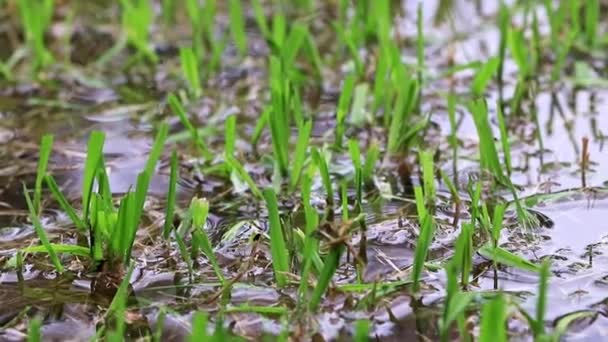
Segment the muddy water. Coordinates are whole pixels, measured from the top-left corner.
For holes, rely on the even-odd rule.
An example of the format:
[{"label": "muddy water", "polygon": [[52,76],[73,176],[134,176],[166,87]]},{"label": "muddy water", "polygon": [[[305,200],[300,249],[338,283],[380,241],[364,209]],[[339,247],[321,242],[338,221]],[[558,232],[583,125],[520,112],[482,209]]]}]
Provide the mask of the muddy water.
[{"label": "muddy water", "polygon": [[[43,256],[33,256],[27,259],[24,281],[20,283],[11,261],[18,249],[37,243],[21,194],[21,182],[32,186],[35,175],[39,140],[42,134],[53,133],[56,141],[50,168],[71,198],[78,201],[87,137],[93,129],[106,132],[104,154],[108,165],[111,188],[117,196],[127,191],[145,164],[157,121],[167,119],[176,135],[184,129],[175,119],[168,117],[164,96],[181,85],[174,78],[179,66],[170,45],[159,69],[136,68],[125,76],[112,69],[101,75],[82,67],[66,73],[54,72],[59,86],[18,82],[0,93],[0,177],[3,187],[0,198],[0,339],[22,340],[26,315],[44,316],[43,334],[45,338],[86,340],[95,334],[95,327],[107,303],[89,294],[94,273],[77,260],[67,259],[74,278],[59,279]],[[608,211],[608,200],[603,194],[580,189],[581,137],[590,137],[591,170],[587,174],[587,186],[602,187],[607,183],[608,163],[602,137],[608,123],[602,116],[606,89],[575,89],[572,80],[565,77],[564,86],[552,91],[541,76],[538,96],[523,102],[523,109],[537,112],[543,149],[535,135],[535,123],[526,115],[513,126],[513,181],[521,188],[520,197],[570,190],[570,196],[542,201],[531,208],[547,216],[553,224],[523,232],[518,228],[503,233],[502,246],[536,262],[549,257],[553,261],[547,311],[548,324],[569,313],[585,310],[597,312],[595,319],[581,322],[569,339],[602,338],[607,328],[605,301],[608,296],[608,270],[605,266],[608,249],[608,227],[604,219]],[[211,216],[207,227],[228,277],[243,276],[233,289],[230,305],[295,306],[295,292],[273,289],[270,255],[266,244],[251,244],[252,237],[268,230],[263,206],[231,188],[230,181],[199,171],[187,142],[171,142],[170,147],[180,150],[180,179],[178,186],[182,207],[196,194],[212,200]],[[189,332],[193,312],[203,309],[216,314],[218,283],[203,257],[192,282],[175,246],[157,239],[161,226],[168,176],[166,155],[151,186],[146,225],[139,236],[135,249],[136,270],[131,281],[137,304],[132,306],[134,321],[155,332],[161,310],[170,308],[162,327],[165,339],[184,339]],[[269,50],[251,27],[251,54],[242,62],[229,45],[220,71],[210,82],[204,98],[190,108],[198,124],[219,127],[207,137],[211,147],[221,152],[223,122],[230,113],[238,116],[240,138],[236,145],[247,161],[246,166],[263,186],[271,183],[271,174],[247,142],[265,99],[264,59]],[[356,319],[367,318],[373,322],[372,333],[382,339],[435,338],[445,283],[443,271],[426,273],[423,297],[416,301],[400,288],[380,299],[379,304],[366,310],[355,305],[363,296],[339,291],[326,298],[312,325],[326,341],[348,336]],[[418,230],[410,193],[400,184],[395,161],[386,160],[378,173],[378,183],[390,190],[392,197],[378,200],[378,193],[369,194],[365,208],[368,226],[368,264],[363,276],[366,282],[408,279],[405,271],[411,266]],[[498,31],[494,24],[495,4],[488,2],[454,1],[452,21],[433,26],[439,15],[439,1],[424,1],[427,46],[425,63],[432,73],[441,74],[450,58],[458,65],[495,56],[498,46]],[[316,114],[313,138],[318,145],[330,140],[335,124],[333,117],[345,66],[344,59],[327,66],[326,81],[308,90],[306,107]],[[455,83],[454,91],[466,93],[473,73],[467,71],[429,83],[424,90],[423,110],[434,112],[428,147],[446,147],[450,129],[444,99],[437,95]],[[470,160],[477,154],[477,135],[470,112],[458,107],[460,150],[456,161],[444,154],[438,166],[449,171],[455,161],[460,171],[474,170],[477,163]],[[535,312],[537,275],[504,266],[498,272],[498,287],[517,295],[527,312]],[[236,334],[252,337],[263,333],[278,334],[282,326],[277,317],[233,312],[226,322]],[[438,215],[444,219],[431,248],[432,261],[439,263],[450,256],[458,230],[448,224],[453,204],[445,193]],[[50,197],[42,220],[52,240],[75,243],[76,237],[66,215],[56,210]],[[403,1],[404,17],[395,25],[402,38],[415,38],[415,2]],[[470,291],[493,290],[494,274],[482,257],[475,257],[480,272]],[[336,178],[354,172],[346,156],[336,156],[331,169]],[[357,281],[349,263],[340,269],[334,280],[339,286]],[[509,76],[506,88],[513,91],[517,66],[508,60],[505,71]],[[355,132],[362,140],[383,139],[384,131]],[[524,340],[530,336],[522,322],[514,322],[513,334]],[[97,86],[82,86],[84,72],[101,79]],[[320,182],[316,181],[313,201],[322,208],[323,198]],[[491,84],[488,97],[491,110],[495,112],[496,86]],[[264,132],[259,150],[269,152],[269,133]],[[282,210],[289,214],[295,207],[287,198]],[[414,61],[415,51],[405,48],[404,58]],[[224,234],[236,225],[238,229],[229,240]],[[328,43],[326,55],[339,55]],[[541,33],[549,31],[541,14]],[[84,33],[91,28],[80,22]],[[65,333],[78,330],[78,337]]]}]

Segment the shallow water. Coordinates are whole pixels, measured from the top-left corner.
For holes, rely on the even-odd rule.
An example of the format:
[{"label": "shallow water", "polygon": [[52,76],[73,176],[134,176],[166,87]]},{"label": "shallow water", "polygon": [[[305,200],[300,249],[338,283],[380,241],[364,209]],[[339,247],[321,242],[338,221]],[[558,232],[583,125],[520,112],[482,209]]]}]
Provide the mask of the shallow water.
[{"label": "shallow water", "polygon": [[[50,168],[63,190],[78,203],[87,138],[92,130],[106,132],[104,154],[113,193],[118,196],[133,187],[137,174],[145,165],[157,122],[170,121],[172,137],[150,186],[146,215],[133,252],[138,267],[131,281],[137,305],[131,306],[134,324],[155,331],[160,309],[170,308],[163,327],[164,337],[179,340],[189,335],[192,313],[200,309],[216,314],[219,285],[207,260],[199,256],[193,280],[188,279],[187,269],[174,243],[159,240],[164,212],[163,202],[168,188],[168,155],[173,148],[180,152],[179,207],[183,209],[195,194],[211,201],[211,213],[206,227],[227,277],[239,277],[228,304],[233,307],[243,304],[293,308],[297,302],[295,290],[275,290],[268,244],[253,238],[268,231],[265,205],[234,189],[230,180],[196,167],[196,155],[185,139],[179,140],[184,127],[166,110],[165,94],[181,87],[176,49],[189,35],[178,27],[165,37],[159,28],[155,34],[162,62],[154,69],[141,66],[124,73],[117,67],[129,57],[123,52],[102,72],[85,66],[97,54],[87,35],[109,37],[105,26],[88,26],[84,17],[76,21],[84,56],[72,55],[72,59],[82,65],[51,72],[55,85],[18,80],[0,93],[0,279],[0,339],[21,340],[26,327],[22,316],[44,316],[43,337],[65,339],[65,331],[79,330],[75,339],[90,339],[108,303],[100,303],[89,291],[96,272],[85,268],[82,262],[66,258],[75,279],[57,279],[44,255],[28,256],[24,283],[19,282],[12,259],[18,249],[38,243],[22,197],[22,181],[32,188],[35,177],[40,135],[54,134],[55,142]],[[600,314],[567,337],[572,340],[601,338],[607,329],[604,302],[608,296],[608,270],[604,266],[608,243],[608,229],[603,222],[608,206],[605,196],[586,193],[581,187],[580,163],[583,137],[589,137],[590,168],[586,180],[588,186],[603,187],[608,179],[608,158],[605,153],[603,132],[608,123],[603,117],[605,90],[598,87],[575,88],[572,72],[565,71],[563,86],[552,90],[541,75],[538,94],[522,103],[523,110],[537,112],[543,146],[541,150],[532,119],[525,115],[511,123],[513,170],[511,177],[523,197],[572,189],[573,196],[557,201],[545,201],[530,208],[547,216],[553,225],[522,232],[520,227],[503,231],[502,246],[535,262],[549,257],[553,262],[547,304],[547,325],[552,325],[560,317],[584,309]],[[237,114],[239,138],[236,143],[239,156],[260,187],[272,184],[271,166],[249,143],[258,116],[267,98],[265,60],[269,51],[254,25],[250,25],[250,55],[241,60],[231,44],[226,50],[219,73],[207,81],[204,97],[188,107],[198,126],[210,127],[204,138],[217,154],[214,162],[222,162],[223,124],[228,115]],[[395,289],[369,308],[356,307],[365,294],[337,291],[324,299],[321,310],[305,327],[315,331],[326,340],[349,338],[355,320],[368,317],[373,323],[371,334],[383,339],[436,338],[445,284],[444,271],[425,272],[423,296],[416,302],[406,290]],[[367,265],[363,275],[364,282],[408,280],[419,230],[411,192],[398,171],[401,160],[384,159],[377,169],[376,186],[385,190],[379,195],[377,188],[369,193],[364,207],[367,225]],[[483,1],[479,13],[473,1],[454,1],[453,18],[433,27],[440,1],[424,1],[427,68],[433,77],[446,70],[448,63],[464,64],[496,55],[500,34],[494,23],[496,5]],[[449,78],[441,77],[425,85],[422,111],[434,113],[424,145],[442,150],[437,166],[449,173],[457,162],[457,177],[477,173],[477,131],[468,109],[458,106],[460,155],[453,160],[447,141],[450,129],[443,93],[451,87],[460,96],[468,92],[473,72],[468,69]],[[311,81],[303,95],[305,109],[316,114],[312,134],[314,145],[332,142],[341,81],[351,66],[331,45],[332,38],[323,33],[327,23],[320,19],[315,24],[323,54],[329,55],[322,84]],[[443,185],[437,217],[441,224],[431,248],[430,262],[440,263],[450,257],[459,230],[450,224],[455,209]],[[502,265],[497,274],[499,288],[517,295],[525,311],[534,312],[538,285],[537,275]],[[276,316],[237,312],[227,315],[227,325],[238,335],[255,338],[264,333],[279,335],[282,323]],[[60,212],[50,196],[45,196],[44,225],[52,241],[76,242],[76,235],[65,213]],[[489,261],[478,255],[473,258],[479,274],[470,291],[493,291],[495,279]],[[415,1],[403,1],[404,14],[395,27],[403,39],[415,38]],[[376,139],[383,145],[386,132],[374,127],[349,127],[346,133],[365,144]],[[330,171],[336,180],[351,177],[354,169],[347,154],[335,154]],[[357,282],[353,266],[346,259],[333,280],[338,286]],[[282,198],[282,212],[292,221],[302,220],[297,198]],[[505,97],[509,98],[514,90],[517,68],[510,58],[505,65],[507,79]],[[495,114],[498,91],[493,83],[487,95],[494,132],[499,136]],[[511,330],[515,338],[530,339],[530,332],[521,321],[513,321]],[[325,205],[321,182],[315,178],[313,202],[321,211]],[[264,131],[257,149],[261,155],[271,150],[269,132]],[[403,59],[414,63],[416,51],[410,47],[403,48]],[[541,16],[541,33],[548,33],[548,22]],[[406,177],[418,184],[416,171]],[[548,73],[552,62],[548,59],[542,69]],[[589,60],[589,64],[603,66],[605,62]],[[228,20],[222,12],[220,21],[225,27]],[[355,235],[351,242],[356,246],[361,236]],[[236,233],[227,239],[225,234],[234,228]],[[101,11],[100,18],[106,18],[111,11]],[[349,189],[349,200],[354,200],[355,192]]]}]

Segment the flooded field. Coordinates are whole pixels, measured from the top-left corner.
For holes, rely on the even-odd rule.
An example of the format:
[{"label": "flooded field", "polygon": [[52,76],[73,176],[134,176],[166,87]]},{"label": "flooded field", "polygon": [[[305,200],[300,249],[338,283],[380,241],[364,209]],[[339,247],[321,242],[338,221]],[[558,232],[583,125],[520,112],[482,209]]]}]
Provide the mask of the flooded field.
[{"label": "flooded field", "polygon": [[514,340],[571,341],[604,339],[608,333],[608,156],[604,149],[608,87],[606,1],[345,0],[241,1],[124,0],[120,1],[0,0],[0,341],[245,340],[291,341]]}]

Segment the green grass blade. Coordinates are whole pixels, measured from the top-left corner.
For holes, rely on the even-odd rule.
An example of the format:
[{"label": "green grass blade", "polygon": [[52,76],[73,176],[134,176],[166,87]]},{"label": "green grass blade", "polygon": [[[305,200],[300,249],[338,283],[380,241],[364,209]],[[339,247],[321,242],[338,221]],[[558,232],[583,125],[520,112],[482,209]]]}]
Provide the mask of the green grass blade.
[{"label": "green grass blade", "polygon": [[591,49],[595,47],[598,35],[598,25],[600,22],[600,13],[602,13],[600,9],[600,0],[586,0],[584,8],[585,26],[585,34],[587,43]]},{"label": "green grass blade", "polygon": [[481,96],[483,95],[486,89],[489,82],[498,69],[499,61],[497,57],[491,57],[487,62],[483,64],[477,72],[472,82],[471,88],[474,95]]},{"label": "green grass blade", "polygon": [[547,303],[548,283],[550,275],[550,262],[544,261],[539,270],[539,279],[540,277],[539,285],[538,296],[536,308],[536,325],[533,327],[535,339],[542,339],[545,334],[545,317],[546,315]]},{"label": "green grass blade", "polygon": [[354,341],[357,342],[365,342],[369,341],[369,335],[370,331],[371,323],[369,320],[365,319],[361,319],[355,322],[355,328]]},{"label": "green grass blade", "polygon": [[479,341],[482,342],[500,342],[507,341],[506,323],[507,311],[507,306],[502,295],[498,295],[497,297],[486,303],[483,307],[481,315],[481,327]]},{"label": "green grass blade", "polygon": [[317,213],[310,203],[312,182],[311,178],[308,174],[304,174],[301,185],[303,206],[305,215],[305,234],[301,277],[301,281],[299,289],[300,298],[302,299],[308,286],[308,282],[310,271],[313,261],[319,258],[318,251],[318,240],[313,236],[318,226],[319,218]]},{"label": "green grass blade", "polygon": [[373,184],[374,171],[376,170],[376,164],[379,158],[380,154],[379,145],[374,141],[369,147],[366,154],[365,162],[362,169],[362,174],[363,182],[368,186],[374,185]]},{"label": "green grass blade", "polygon": [[46,183],[51,192],[60,205],[60,206],[66,213],[79,230],[82,232],[86,231],[86,225],[80,218],[73,207],[69,203],[56,183],[54,179],[51,175],[47,175],[45,178]]},{"label": "green grass blade", "polygon": [[165,217],[165,221],[163,231],[163,237],[168,240],[170,232],[173,228],[174,215],[176,200],[176,192],[178,172],[178,161],[177,152],[174,150],[172,153],[170,163],[170,168],[169,189],[167,195]]},{"label": "green grass blade", "polygon": [[[51,243],[50,245],[56,253],[68,254],[73,256],[86,257],[86,258],[90,257],[90,249],[82,246],[63,244],[57,244]],[[47,247],[43,246],[30,246],[22,249],[22,252],[29,253],[48,253]]]},{"label": "green grass blade", "polygon": [[190,134],[193,141],[195,147],[200,155],[206,159],[211,159],[212,156],[199,136],[198,131],[191,122],[187,116],[186,112],[180,100],[173,94],[168,94],[167,100],[171,109],[179,118],[182,124]]},{"label": "green grass blade", "polygon": [[234,156],[235,147],[236,141],[236,119],[237,119],[235,115],[231,115],[226,119],[225,126],[225,141],[224,152],[226,156]]},{"label": "green grass blade", "polygon": [[426,206],[429,208],[434,207],[436,193],[434,164],[433,157],[433,153],[429,151],[420,151],[419,157],[423,173],[423,186]]},{"label": "green grass blade", "polygon": [[271,252],[273,263],[272,262],[275,275],[275,279],[279,287],[284,287],[287,283],[287,278],[285,273],[289,272],[289,255],[284,238],[282,225],[279,216],[278,205],[275,192],[270,188],[266,188],[263,193],[267,206],[269,218]]},{"label": "green grass blade", "polygon": [[32,319],[31,319],[28,325],[27,334],[27,342],[42,342],[41,327],[42,323],[40,318],[36,317]]},{"label": "green grass blade", "polygon": [[503,112],[502,112],[500,104],[497,107],[497,116],[499,125],[501,141],[501,144],[503,152],[503,158],[507,175],[510,175],[512,170],[511,157],[511,151],[508,132],[507,129]]},{"label": "green grass blade", "polygon": [[199,72],[200,69],[198,64],[198,60],[194,53],[192,48],[186,47],[182,47],[179,51],[181,66],[183,75],[188,84],[191,93],[194,98],[199,98],[202,94],[202,90]]},{"label": "green grass blade", "polygon": [[342,146],[342,141],[344,133],[344,128],[345,122],[351,102],[355,81],[357,75],[351,74],[345,78],[337,108],[336,119],[335,146],[339,148]]},{"label": "green grass blade", "polygon": [[40,215],[41,209],[41,203],[42,183],[47,171],[47,166],[50,158],[50,154],[52,150],[53,140],[53,136],[47,134],[42,137],[40,148],[39,158],[36,178],[35,183],[35,188],[33,205],[36,213]]},{"label": "green grass blade", "polygon": [[291,189],[295,190],[301,175],[305,160],[306,160],[307,151],[309,146],[309,141],[312,129],[312,121],[308,120],[303,125],[300,129],[296,143],[295,154],[292,165],[292,169],[290,175],[290,185]]},{"label": "green grass blade", "polygon": [[229,3],[230,30],[233,39],[242,57],[247,54],[247,37],[245,31],[245,20],[243,15],[243,11],[241,5],[241,0],[230,0]]},{"label": "green grass blade", "polygon": [[64,269],[55,251],[49,241],[45,231],[42,225],[36,212],[27,188],[24,183],[23,189],[29,212],[29,217],[40,240],[42,244],[45,248],[55,268],[58,273],[63,273]]},{"label": "green grass blade", "polygon": [[338,268],[341,256],[345,248],[344,245],[341,244],[333,247],[332,248],[329,253],[324,259],[324,265],[318,280],[317,284],[312,293],[309,304],[309,308],[312,312],[316,311],[320,303],[321,299],[323,295],[327,290],[333,276]]},{"label": "green grass blade", "polygon": [[190,208],[192,213],[192,223],[195,229],[195,234],[198,233],[201,240],[201,247],[204,253],[211,264],[217,277],[223,285],[225,280],[218,262],[209,239],[204,227],[206,223],[209,210],[209,202],[203,199],[193,198]]},{"label": "green grass blade", "polygon": [[105,138],[105,134],[100,131],[93,131],[89,137],[86,160],[84,165],[82,191],[82,211],[83,209],[82,221],[87,225],[89,221],[89,207],[91,196],[93,189],[94,182],[100,162],[103,156],[103,147]]},{"label": "green grass blade", "polygon": [[420,281],[430,246],[434,237],[435,225],[432,216],[428,214],[424,215],[420,229],[420,234],[417,240],[414,257],[413,271],[412,272],[413,292],[416,293],[420,290]]},{"label": "green grass blade", "polygon": [[[156,170],[156,165],[161,156],[168,133],[169,128],[168,124],[164,123],[159,126],[151,151],[149,152],[148,159],[144,171],[150,175],[154,175]],[[147,187],[145,188],[146,192],[147,192]]]},{"label": "green grass blade", "polygon": [[230,167],[238,176],[238,177],[248,185],[250,191],[258,198],[263,199],[264,197],[262,193],[254,181],[249,174],[238,160],[230,156],[226,156],[226,162]]},{"label": "green grass blade", "polygon": [[539,266],[523,258],[504,249],[500,247],[493,247],[492,244],[485,244],[478,250],[479,254],[489,259],[501,264],[512,267],[519,268],[519,269],[534,272],[538,272]]},{"label": "green grass blade", "polygon": [[312,151],[313,159],[321,175],[323,184],[326,191],[326,199],[328,204],[333,204],[334,200],[334,194],[328,167],[324,156],[322,156],[320,152],[315,148]]}]

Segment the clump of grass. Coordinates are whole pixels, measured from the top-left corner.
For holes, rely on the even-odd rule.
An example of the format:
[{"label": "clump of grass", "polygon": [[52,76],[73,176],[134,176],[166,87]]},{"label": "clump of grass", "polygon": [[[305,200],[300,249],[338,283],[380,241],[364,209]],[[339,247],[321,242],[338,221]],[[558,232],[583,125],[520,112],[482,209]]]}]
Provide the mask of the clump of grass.
[{"label": "clump of grass", "polygon": [[54,10],[54,0],[19,0],[17,3],[25,35],[26,42],[34,57],[33,66],[33,70],[37,71],[41,68],[47,66],[52,63],[54,59],[52,55],[46,47],[44,40],[44,35],[51,23]]},{"label": "clump of grass", "polygon": [[[46,181],[54,196],[62,207],[74,221],[75,225],[83,231],[89,231],[89,251],[88,256],[96,262],[106,258],[115,265],[129,263],[131,252],[140,218],[143,212],[143,208],[151,177],[155,170],[156,164],[161,154],[168,131],[168,125],[164,124],[160,126],[144,170],[138,176],[134,191],[129,191],[123,196],[117,210],[113,204],[112,193],[110,189],[103,159],[103,143],[105,138],[103,133],[96,131],[90,135],[83,174],[82,199],[82,215],[79,217],[59,189],[52,176],[46,176]],[[47,239],[26,188],[24,190],[31,218],[45,248],[58,271],[63,269],[52,244]],[[80,246],[72,246],[56,245],[64,252],[79,255],[84,254]],[[95,192],[95,183],[97,188]]]}]

